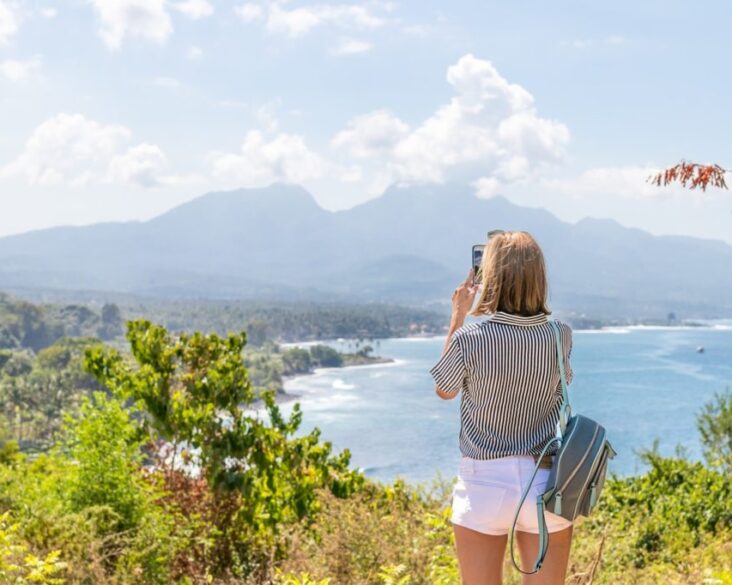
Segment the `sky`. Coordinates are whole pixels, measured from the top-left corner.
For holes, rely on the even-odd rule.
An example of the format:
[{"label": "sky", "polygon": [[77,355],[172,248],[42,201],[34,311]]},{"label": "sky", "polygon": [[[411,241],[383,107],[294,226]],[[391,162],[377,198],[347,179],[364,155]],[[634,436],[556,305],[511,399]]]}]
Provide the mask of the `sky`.
[{"label": "sky", "polygon": [[0,0],[0,236],[58,225],[147,219],[206,192],[284,182],[304,185],[325,209],[344,209],[381,195],[389,185],[459,183],[485,198],[501,194],[519,205],[543,208],[572,223],[586,216],[608,218],[658,234],[683,234],[732,242],[732,194],[722,190],[700,192],[651,186],[646,179],[655,171],[685,160],[732,165],[728,144],[732,128],[728,62],[732,41],[727,29],[732,9],[723,2],[625,1],[606,3],[568,2],[419,1],[189,0]]}]

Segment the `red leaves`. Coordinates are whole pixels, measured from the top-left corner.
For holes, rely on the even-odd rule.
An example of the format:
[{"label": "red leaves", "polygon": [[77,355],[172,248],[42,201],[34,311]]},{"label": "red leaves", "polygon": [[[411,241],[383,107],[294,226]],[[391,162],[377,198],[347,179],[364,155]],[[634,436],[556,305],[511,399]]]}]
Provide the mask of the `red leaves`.
[{"label": "red leaves", "polygon": [[682,161],[682,162],[653,176],[649,177],[649,181],[658,186],[666,186],[674,182],[680,183],[684,187],[692,189],[700,188],[704,192],[709,185],[720,188],[728,189],[725,179],[726,169],[716,164],[710,165],[704,165]]}]

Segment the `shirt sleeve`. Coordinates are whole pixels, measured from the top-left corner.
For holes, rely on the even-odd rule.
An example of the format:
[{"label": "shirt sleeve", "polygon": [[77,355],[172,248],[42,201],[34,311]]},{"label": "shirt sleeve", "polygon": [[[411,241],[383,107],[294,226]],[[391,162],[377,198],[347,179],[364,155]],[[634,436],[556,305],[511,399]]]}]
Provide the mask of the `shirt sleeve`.
[{"label": "shirt sleeve", "polygon": [[446,351],[439,360],[430,370],[430,372],[438,388],[449,394],[457,394],[462,387],[467,374],[463,353],[460,344],[459,339],[454,333]]}]

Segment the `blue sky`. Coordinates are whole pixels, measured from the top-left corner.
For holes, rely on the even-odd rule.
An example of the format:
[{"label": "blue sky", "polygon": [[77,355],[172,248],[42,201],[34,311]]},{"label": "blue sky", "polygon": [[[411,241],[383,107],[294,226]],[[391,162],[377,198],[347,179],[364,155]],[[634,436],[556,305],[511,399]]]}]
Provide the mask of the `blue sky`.
[{"label": "blue sky", "polygon": [[388,184],[459,181],[486,198],[499,193],[520,204],[544,207],[566,221],[576,221],[585,216],[606,217],[659,234],[688,234],[732,241],[732,194],[716,191],[701,193],[651,187],[644,180],[653,170],[686,159],[725,163],[732,124],[729,106],[729,8],[724,3],[636,2],[435,2],[255,0],[72,0],[66,1],[0,0],[0,235],[55,225],[148,218],[207,191],[287,181],[305,185],[323,207],[340,210],[379,195]]}]

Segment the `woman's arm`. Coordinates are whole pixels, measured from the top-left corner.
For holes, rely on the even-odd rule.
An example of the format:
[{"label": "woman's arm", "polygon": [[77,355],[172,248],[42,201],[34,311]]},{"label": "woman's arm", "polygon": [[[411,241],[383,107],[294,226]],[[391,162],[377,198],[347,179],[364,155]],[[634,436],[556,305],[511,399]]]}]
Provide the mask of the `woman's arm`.
[{"label": "woman's arm", "polygon": [[[444,347],[441,356],[441,360],[445,357],[451,345],[452,339],[455,333],[464,323],[465,318],[472,307],[478,288],[478,286],[473,283],[474,273],[472,267],[465,281],[458,286],[453,293],[452,298],[452,312],[450,325]],[[441,398],[447,400],[457,397],[457,391],[445,391],[436,385],[435,392]]]}]

